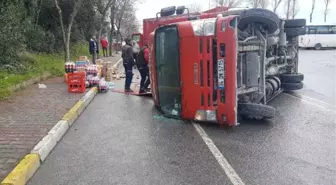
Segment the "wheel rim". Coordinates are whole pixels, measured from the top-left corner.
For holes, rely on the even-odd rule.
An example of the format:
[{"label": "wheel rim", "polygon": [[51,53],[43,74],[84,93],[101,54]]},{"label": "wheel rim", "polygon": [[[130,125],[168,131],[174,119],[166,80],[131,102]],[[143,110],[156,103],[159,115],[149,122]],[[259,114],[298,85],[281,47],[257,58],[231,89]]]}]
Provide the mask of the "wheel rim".
[{"label": "wheel rim", "polygon": [[316,50],[320,50],[322,48],[321,44],[316,44],[315,47]]}]

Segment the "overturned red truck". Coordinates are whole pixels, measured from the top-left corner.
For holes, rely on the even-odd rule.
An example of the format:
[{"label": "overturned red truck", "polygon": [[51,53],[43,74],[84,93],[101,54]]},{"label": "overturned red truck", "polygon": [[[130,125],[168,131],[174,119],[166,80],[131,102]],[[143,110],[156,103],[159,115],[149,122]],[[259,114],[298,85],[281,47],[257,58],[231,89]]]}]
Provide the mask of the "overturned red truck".
[{"label": "overturned red truck", "polygon": [[[298,36],[305,34],[306,19],[283,20],[270,10],[258,9],[227,10],[214,18],[201,18],[196,15],[196,20],[190,15],[186,15],[188,20],[160,26],[150,34],[148,42],[150,50],[150,73],[152,93],[155,105],[167,116],[190,120],[213,122],[234,126],[238,125],[239,118],[251,118],[256,119],[271,118],[275,116],[275,109],[266,104],[271,100],[285,90],[289,91],[302,89],[304,75],[298,72]],[[166,17],[175,13],[182,14],[184,7],[162,9],[160,13]]]}]

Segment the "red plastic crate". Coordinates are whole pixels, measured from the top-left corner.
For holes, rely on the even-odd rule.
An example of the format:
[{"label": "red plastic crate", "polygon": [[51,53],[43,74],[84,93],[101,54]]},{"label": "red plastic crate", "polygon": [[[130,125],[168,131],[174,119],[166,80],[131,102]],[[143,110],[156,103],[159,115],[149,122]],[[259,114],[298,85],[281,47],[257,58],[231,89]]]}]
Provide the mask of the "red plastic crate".
[{"label": "red plastic crate", "polygon": [[68,88],[68,92],[73,93],[84,93],[86,89],[85,83],[86,75],[85,77],[85,72],[77,72],[75,73],[68,73]]}]

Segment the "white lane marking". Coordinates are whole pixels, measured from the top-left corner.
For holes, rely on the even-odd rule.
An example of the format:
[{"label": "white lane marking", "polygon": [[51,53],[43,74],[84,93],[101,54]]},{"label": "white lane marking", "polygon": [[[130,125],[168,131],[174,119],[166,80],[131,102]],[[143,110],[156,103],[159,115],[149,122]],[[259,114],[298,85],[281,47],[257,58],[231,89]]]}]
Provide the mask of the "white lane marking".
[{"label": "white lane marking", "polygon": [[316,103],[310,101],[303,98],[301,98],[294,96],[290,94],[284,93],[286,95],[293,98],[298,99],[306,103],[310,104],[314,106],[322,109],[326,111],[331,112],[335,114],[336,114],[336,110],[334,108],[333,110],[326,107],[322,105],[320,105]]},{"label": "white lane marking", "polygon": [[322,104],[330,107],[335,107],[331,104],[317,99],[311,97],[295,93],[285,93],[291,95],[297,97],[295,98],[308,99],[314,101],[315,101]]},{"label": "white lane marking", "polygon": [[241,178],[239,176],[232,167],[227,160],[219,150],[214,143],[200,125],[197,123],[192,122],[192,123],[196,130],[203,140],[208,147],[211,152],[218,162],[228,178],[229,178],[233,185],[245,185]]}]

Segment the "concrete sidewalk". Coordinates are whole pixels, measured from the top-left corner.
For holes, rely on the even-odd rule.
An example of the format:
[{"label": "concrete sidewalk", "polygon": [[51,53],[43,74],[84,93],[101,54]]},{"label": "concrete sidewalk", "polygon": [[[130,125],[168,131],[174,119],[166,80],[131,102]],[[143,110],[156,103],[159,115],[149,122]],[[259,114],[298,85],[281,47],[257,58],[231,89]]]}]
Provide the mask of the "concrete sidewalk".
[{"label": "concrete sidewalk", "polygon": [[[0,183],[5,177],[18,163],[49,131],[63,116],[85,93],[73,94],[68,93],[66,85],[63,78],[58,77],[56,78],[51,78],[40,83],[44,84],[48,87],[44,89],[39,89],[37,84],[31,85],[24,90],[16,93],[7,100],[0,102]],[[102,59],[116,63],[120,58],[119,54],[118,56]]]}]

